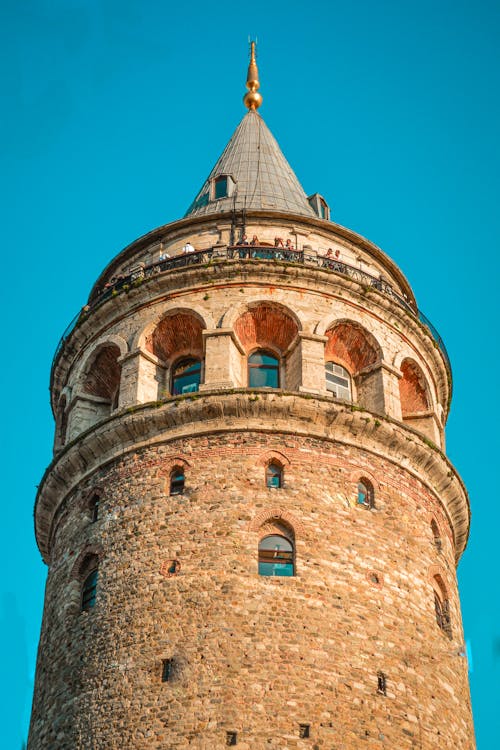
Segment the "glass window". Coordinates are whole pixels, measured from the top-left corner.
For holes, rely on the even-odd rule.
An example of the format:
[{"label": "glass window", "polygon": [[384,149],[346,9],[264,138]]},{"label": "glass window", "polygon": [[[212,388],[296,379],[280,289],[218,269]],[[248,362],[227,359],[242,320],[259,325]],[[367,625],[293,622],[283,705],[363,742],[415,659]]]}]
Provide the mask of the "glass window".
[{"label": "glass window", "polygon": [[328,362],[325,366],[326,387],[327,391],[332,393],[335,397],[347,400],[352,400],[351,389],[351,380],[349,372],[342,366],[332,362]]},{"label": "glass window", "polygon": [[222,176],[215,179],[215,199],[218,199],[226,197],[228,193],[227,177]]},{"label": "glass window", "polygon": [[172,379],[172,395],[181,395],[187,393],[195,392],[199,390],[201,375],[201,361],[191,358],[179,361],[173,368]]},{"label": "glass window", "polygon": [[271,535],[263,538],[259,544],[259,575],[266,576],[294,576],[293,547],[291,542],[284,537],[277,535]]},{"label": "glass window", "polygon": [[363,479],[358,482],[357,491],[357,502],[359,505],[363,505],[369,508],[374,508],[374,491],[372,485],[367,479]]},{"label": "glass window", "polygon": [[183,469],[177,468],[172,471],[170,479],[170,495],[174,495],[183,494],[184,490],[185,481],[185,477]]},{"label": "glass window", "polygon": [[270,463],[266,469],[266,484],[268,488],[281,488],[282,486],[283,472],[282,467],[275,463]]},{"label": "glass window", "polygon": [[87,611],[95,606],[98,573],[98,569],[94,569],[85,579],[82,589],[82,602],[81,607],[82,611]]},{"label": "glass window", "polygon": [[249,387],[272,388],[279,388],[279,362],[277,358],[267,352],[261,351],[257,351],[250,355],[248,359],[248,383]]}]

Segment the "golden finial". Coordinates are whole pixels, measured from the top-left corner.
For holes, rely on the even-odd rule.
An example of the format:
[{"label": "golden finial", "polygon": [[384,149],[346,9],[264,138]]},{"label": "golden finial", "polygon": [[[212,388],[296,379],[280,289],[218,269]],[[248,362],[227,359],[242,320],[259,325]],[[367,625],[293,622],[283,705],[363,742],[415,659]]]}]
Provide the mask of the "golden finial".
[{"label": "golden finial", "polygon": [[250,61],[248,69],[246,86],[248,90],[243,99],[244,103],[249,110],[257,110],[262,103],[262,97],[258,90],[260,86],[258,78],[258,70],[256,62],[256,56],[255,51],[256,43],[252,41],[250,44]]}]

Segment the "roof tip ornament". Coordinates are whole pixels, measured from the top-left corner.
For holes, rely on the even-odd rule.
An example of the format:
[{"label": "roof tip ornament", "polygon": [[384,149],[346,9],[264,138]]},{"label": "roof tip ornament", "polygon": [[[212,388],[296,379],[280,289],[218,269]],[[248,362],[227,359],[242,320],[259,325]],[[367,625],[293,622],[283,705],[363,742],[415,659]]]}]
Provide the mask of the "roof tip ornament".
[{"label": "roof tip ornament", "polygon": [[250,44],[250,61],[248,69],[246,85],[248,90],[243,99],[245,106],[250,110],[257,110],[262,103],[263,98],[258,91],[260,84],[258,77],[258,70],[256,62],[256,42],[252,41]]}]

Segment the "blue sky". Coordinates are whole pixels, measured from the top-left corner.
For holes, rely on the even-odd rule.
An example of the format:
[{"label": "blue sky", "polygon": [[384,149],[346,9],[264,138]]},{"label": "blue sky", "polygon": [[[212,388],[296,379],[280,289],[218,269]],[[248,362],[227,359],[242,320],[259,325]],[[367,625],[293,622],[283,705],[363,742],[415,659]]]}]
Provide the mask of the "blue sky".
[{"label": "blue sky", "polygon": [[465,629],[473,652],[472,697],[479,750],[497,750],[500,725],[497,703],[500,680],[500,582],[496,573],[499,524],[495,492],[498,434],[494,397],[498,387],[497,290],[499,166],[499,59],[500,7],[499,2],[451,0],[323,2],[308,5],[291,0],[238,5],[222,0],[215,4],[195,0],[188,5],[130,0],[3,0],[0,5],[2,214],[4,335],[2,456],[5,460],[3,514],[7,570],[0,583],[1,689],[3,747],[19,750],[27,732],[46,571],[34,542],[32,512],[36,488],[51,457],[53,425],[47,392],[52,354],[63,329],[85,301],[90,287],[110,258],[136,237],[183,214],[243,115],[248,35],[257,36],[263,105],[260,110],[308,194],[318,191],[331,203],[333,220],[357,231],[381,246],[400,266],[412,284],[420,307],[443,335],[454,367],[454,397],[447,433],[447,451],[469,488],[473,517],[470,544],[458,568]]}]

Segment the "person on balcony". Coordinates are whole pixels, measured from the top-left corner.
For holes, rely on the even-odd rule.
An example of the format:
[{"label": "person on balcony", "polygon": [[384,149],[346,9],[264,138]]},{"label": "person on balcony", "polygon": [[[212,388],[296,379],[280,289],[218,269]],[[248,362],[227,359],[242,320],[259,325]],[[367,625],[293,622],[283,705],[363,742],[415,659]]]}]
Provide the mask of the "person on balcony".
[{"label": "person on balcony", "polygon": [[183,249],[183,253],[185,254],[194,253],[195,251],[195,249],[193,245],[192,245],[189,240],[184,246]]}]

